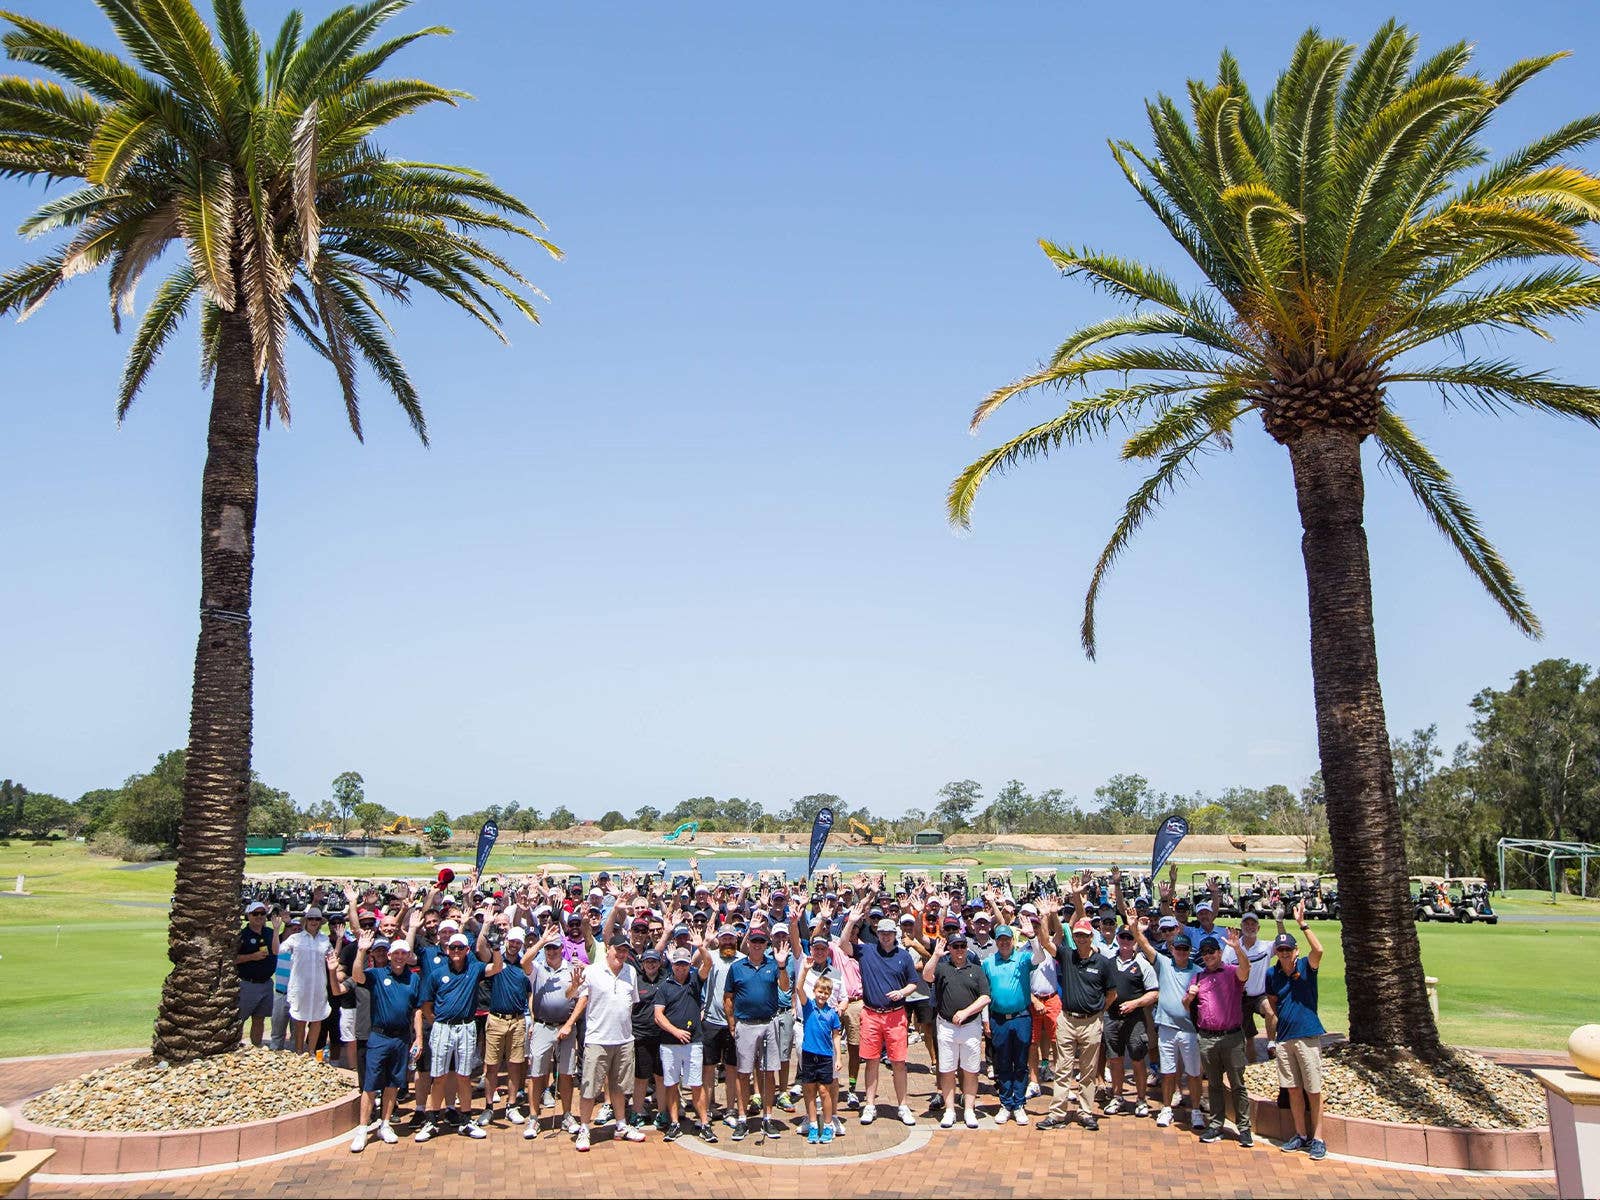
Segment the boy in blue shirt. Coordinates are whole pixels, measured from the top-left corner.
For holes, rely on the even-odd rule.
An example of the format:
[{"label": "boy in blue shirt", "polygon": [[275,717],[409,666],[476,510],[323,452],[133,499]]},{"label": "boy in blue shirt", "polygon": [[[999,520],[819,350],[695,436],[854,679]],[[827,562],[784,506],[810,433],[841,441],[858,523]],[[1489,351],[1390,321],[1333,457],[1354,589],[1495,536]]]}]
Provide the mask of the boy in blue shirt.
[{"label": "boy in blue shirt", "polygon": [[1273,944],[1274,961],[1267,974],[1266,991],[1274,997],[1278,1015],[1278,1037],[1275,1057],[1281,1086],[1288,1091],[1296,1134],[1280,1147],[1285,1152],[1305,1150],[1313,1160],[1321,1160],[1327,1153],[1320,1129],[1323,1109],[1320,1040],[1325,1031],[1317,1011],[1317,973],[1324,949],[1306,921],[1304,901],[1296,906],[1294,918],[1307,939],[1311,953],[1297,957],[1297,938],[1285,931],[1281,919],[1278,923],[1279,933]]},{"label": "boy in blue shirt", "polygon": [[834,1139],[836,1052],[842,1028],[839,1012],[832,1003],[833,981],[825,974],[816,980],[813,989],[814,999],[803,999],[803,991],[796,987],[792,995],[803,1026],[799,1080],[803,1087],[807,1121],[807,1140],[809,1144],[828,1143]]}]

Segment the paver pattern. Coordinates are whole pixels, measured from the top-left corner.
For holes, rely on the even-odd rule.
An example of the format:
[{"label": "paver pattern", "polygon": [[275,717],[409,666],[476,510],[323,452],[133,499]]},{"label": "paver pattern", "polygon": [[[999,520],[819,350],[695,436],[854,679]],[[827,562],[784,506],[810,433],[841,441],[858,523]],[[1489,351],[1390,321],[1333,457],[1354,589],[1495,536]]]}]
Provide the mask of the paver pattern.
[{"label": "paver pattern", "polygon": [[[739,1154],[737,1161],[662,1142],[653,1130],[643,1144],[614,1143],[600,1136],[589,1154],[578,1154],[567,1138],[542,1136],[530,1144],[509,1126],[496,1127],[483,1142],[450,1135],[419,1146],[407,1138],[393,1148],[377,1142],[358,1157],[342,1145],[251,1168],[130,1184],[34,1186],[35,1197],[241,1197],[265,1195],[376,1197],[411,1195],[482,1197],[670,1195],[707,1198],[891,1197],[934,1194],[1016,1197],[1106,1196],[1243,1197],[1554,1197],[1554,1177],[1506,1178],[1402,1170],[1331,1159],[1318,1164],[1260,1142],[1248,1152],[1231,1140],[1202,1149],[1187,1129],[1156,1130],[1149,1121],[1104,1117],[1099,1133],[994,1127],[986,1117],[983,1129],[941,1131],[925,1116],[919,1126],[931,1135],[925,1147],[876,1161],[825,1166],[809,1163],[893,1147],[911,1133],[890,1118],[862,1129],[851,1114],[848,1137],[826,1150],[805,1146],[793,1132],[764,1152],[756,1138],[734,1145],[725,1135],[715,1149]],[[109,1060],[103,1055],[0,1064],[0,1102],[8,1103]],[[913,1111],[924,1113],[932,1077],[912,1074]],[[1037,1118],[1049,1104],[1046,1096],[1028,1105]]]}]

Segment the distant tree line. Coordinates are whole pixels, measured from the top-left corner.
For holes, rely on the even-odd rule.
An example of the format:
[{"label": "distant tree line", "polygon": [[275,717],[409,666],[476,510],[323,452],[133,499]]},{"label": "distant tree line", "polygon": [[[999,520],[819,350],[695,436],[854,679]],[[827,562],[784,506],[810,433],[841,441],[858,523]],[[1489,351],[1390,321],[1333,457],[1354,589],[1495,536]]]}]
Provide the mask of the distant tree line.
[{"label": "distant tree line", "polygon": [[[1588,665],[1550,658],[1517,672],[1506,689],[1485,688],[1472,698],[1471,738],[1446,753],[1434,724],[1392,741],[1410,867],[1416,874],[1493,874],[1495,841],[1502,836],[1600,841],[1600,680]],[[613,808],[595,822],[605,832],[627,827],[658,834],[692,821],[704,832],[806,833],[822,806],[834,808],[836,839],[849,839],[851,818],[892,842],[904,842],[924,827],[948,833],[1109,835],[1148,832],[1169,813],[1185,814],[1195,834],[1291,835],[1304,840],[1308,866],[1326,862],[1326,828],[1320,775],[1302,786],[1230,787],[1215,795],[1161,793],[1137,773],[1116,773],[1086,803],[1056,787],[1033,792],[1021,780],[1008,780],[990,799],[974,779],[951,781],[938,790],[927,807],[887,816],[829,793],[810,793],[771,813],[757,800],[690,796],[667,811],[643,805],[630,816]],[[0,837],[85,836],[111,852],[138,858],[172,853],[180,823],[184,751],[174,749],[118,787],[91,790],[75,801],[0,779]],[[426,818],[405,818],[366,797],[362,775],[348,770],[334,779],[328,797],[301,809],[287,792],[252,778],[248,833],[260,836],[289,836],[313,829],[380,837],[401,823],[409,836],[442,844],[445,829],[472,833],[493,817],[506,841],[526,840],[541,831],[570,829],[580,820],[566,803],[543,811],[515,800],[451,816],[441,809]]]}]

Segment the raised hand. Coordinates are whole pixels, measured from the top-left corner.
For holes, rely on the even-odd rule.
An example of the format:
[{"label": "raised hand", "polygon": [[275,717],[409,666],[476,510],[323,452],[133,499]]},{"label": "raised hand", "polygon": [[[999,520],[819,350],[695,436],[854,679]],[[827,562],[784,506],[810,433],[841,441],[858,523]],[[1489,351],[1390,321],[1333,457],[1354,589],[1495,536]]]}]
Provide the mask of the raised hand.
[{"label": "raised hand", "polygon": [[1296,905],[1294,911],[1294,916],[1297,924],[1304,924],[1305,920],[1305,902],[1302,898]]},{"label": "raised hand", "polygon": [[360,950],[364,952],[370,950],[375,940],[375,931],[363,930],[358,940],[358,946]]}]

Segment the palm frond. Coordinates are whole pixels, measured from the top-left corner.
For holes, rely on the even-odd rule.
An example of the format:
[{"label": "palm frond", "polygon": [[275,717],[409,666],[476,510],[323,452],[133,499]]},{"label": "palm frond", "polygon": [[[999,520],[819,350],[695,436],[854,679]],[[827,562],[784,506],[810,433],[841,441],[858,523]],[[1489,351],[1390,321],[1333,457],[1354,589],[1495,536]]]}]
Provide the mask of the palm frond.
[{"label": "palm frond", "polygon": [[1476,359],[1460,364],[1448,363],[1390,374],[1387,378],[1388,383],[1416,382],[1436,386],[1447,401],[1457,400],[1486,413],[1500,416],[1520,405],[1600,426],[1600,388],[1562,382],[1541,371],[1527,372],[1509,361]]},{"label": "palm frond", "polygon": [[1215,432],[1208,426],[1203,431],[1178,444],[1164,454],[1157,469],[1141,483],[1126,503],[1123,514],[1096,563],[1086,595],[1080,637],[1086,656],[1091,660],[1096,657],[1096,606],[1105,578],[1142,524],[1185,479],[1192,468],[1194,457],[1203,451]]},{"label": "palm frond", "polygon": [[178,268],[161,286],[141,321],[125,364],[116,406],[116,419],[121,423],[172,335],[180,325],[200,287],[192,269],[186,265]]},{"label": "palm frond", "polygon": [[1517,628],[1534,638],[1541,636],[1542,628],[1513,573],[1483,532],[1475,516],[1457,490],[1451,476],[1397,414],[1387,409],[1380,417],[1376,436],[1382,451],[1381,464],[1403,480],[1438,529],[1455,548],[1471,573],[1476,577]]}]

